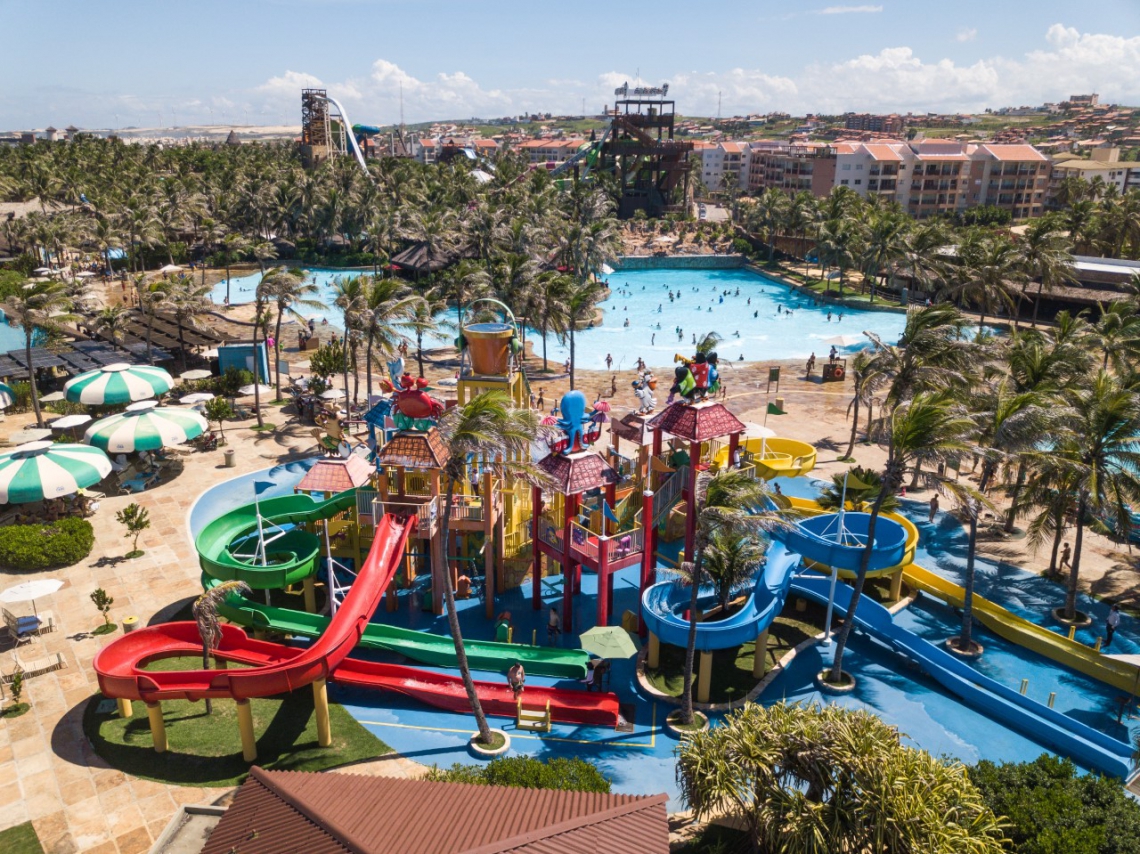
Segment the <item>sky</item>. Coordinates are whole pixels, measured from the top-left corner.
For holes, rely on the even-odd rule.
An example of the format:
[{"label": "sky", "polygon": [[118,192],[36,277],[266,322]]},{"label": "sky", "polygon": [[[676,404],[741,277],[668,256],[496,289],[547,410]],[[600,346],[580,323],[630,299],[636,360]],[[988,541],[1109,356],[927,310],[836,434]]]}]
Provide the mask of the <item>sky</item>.
[{"label": "sky", "polygon": [[756,113],[952,112],[1044,103],[1095,90],[1106,101],[1140,106],[1140,0],[882,0],[873,3],[800,0],[672,0],[550,4],[509,0],[200,0],[0,0],[0,130],[58,127],[159,127],[193,124],[299,124],[301,87],[326,87],[356,123],[383,125],[399,121],[402,88],[405,121],[487,118],[533,112],[598,114],[621,83],[668,84],[681,114],[711,116]]}]

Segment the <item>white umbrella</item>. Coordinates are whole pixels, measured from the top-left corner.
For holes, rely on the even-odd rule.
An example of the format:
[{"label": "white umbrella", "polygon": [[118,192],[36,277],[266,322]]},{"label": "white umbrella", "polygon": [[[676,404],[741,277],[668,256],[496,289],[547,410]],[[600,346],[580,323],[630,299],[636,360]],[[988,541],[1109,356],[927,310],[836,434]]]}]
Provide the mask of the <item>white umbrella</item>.
[{"label": "white umbrella", "polygon": [[92,420],[92,416],[85,414],[75,414],[62,417],[51,422],[51,428],[66,429],[77,427],[87,423]]},{"label": "white umbrella", "polygon": [[185,372],[179,376],[181,380],[196,380],[209,378],[212,374],[211,371],[204,369],[196,369]]},{"label": "white umbrella", "polygon": [[344,398],[346,395],[344,391],[339,389],[334,388],[325,391],[319,395],[321,399],[330,400],[334,400]]},{"label": "white umbrella", "polygon": [[30,442],[34,442],[42,440],[51,436],[52,432],[50,428],[27,427],[12,434],[9,439],[13,444],[18,445]]},{"label": "white umbrella", "polygon": [[93,405],[124,404],[155,397],[170,391],[173,386],[173,379],[167,371],[158,367],[115,363],[80,374],[65,384],[64,391],[68,400]]},{"label": "white umbrella", "polygon": [[205,358],[217,358],[219,354],[218,350],[216,349],[208,349],[204,351],[201,355]]},{"label": "white umbrella", "polygon": [[47,267],[40,267],[33,270],[33,274],[42,275],[50,274],[53,270]]},{"label": "white umbrella", "polygon": [[46,441],[36,441],[20,446],[5,454],[0,454],[0,503],[25,503],[74,494],[81,488],[92,486],[111,473],[111,461],[102,450],[84,445]]},{"label": "white umbrella", "polygon": [[183,269],[181,266],[173,264],[169,264],[162,267],[158,272],[162,274],[166,274],[180,271]]},{"label": "white umbrella", "polygon": [[240,387],[239,393],[244,396],[255,395],[255,387],[258,393],[263,394],[267,394],[274,393],[275,389],[273,387],[263,384],[256,387],[252,384],[251,384]]},{"label": "white umbrella", "polygon": [[744,422],[745,427],[744,436],[756,438],[774,438],[777,434],[775,431],[763,425],[753,422]]},{"label": "white umbrella", "polygon": [[43,403],[57,402],[65,400],[65,394],[61,390],[40,396],[40,402]]},{"label": "white umbrella", "polygon": [[88,271],[82,271],[77,274],[77,278],[89,278],[94,277],[98,274]]},{"label": "white umbrella", "polygon": [[35,599],[52,594],[59,590],[64,584],[63,580],[47,578],[28,581],[12,586],[0,593],[0,602],[11,604],[29,601],[33,602],[33,610],[38,614],[35,607]]},{"label": "white umbrella", "polygon": [[825,345],[826,344],[844,348],[853,347],[859,345],[870,346],[870,342],[864,337],[852,335],[835,335],[824,340]]},{"label": "white umbrella", "polygon": [[180,398],[179,402],[185,405],[192,405],[205,402],[213,399],[214,395],[207,392],[198,392],[186,395]]}]

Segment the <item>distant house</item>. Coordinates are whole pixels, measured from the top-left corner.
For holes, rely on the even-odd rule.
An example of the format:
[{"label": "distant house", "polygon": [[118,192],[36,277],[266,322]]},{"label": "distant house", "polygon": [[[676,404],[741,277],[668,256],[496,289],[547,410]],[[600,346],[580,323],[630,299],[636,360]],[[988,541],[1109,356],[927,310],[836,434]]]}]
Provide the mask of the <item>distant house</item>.
[{"label": "distant house", "polygon": [[288,852],[331,854],[547,854],[591,854],[618,850],[626,854],[666,854],[670,848],[665,795],[634,796],[447,783],[335,773],[268,771],[255,767],[209,835],[201,854],[284,854]]}]

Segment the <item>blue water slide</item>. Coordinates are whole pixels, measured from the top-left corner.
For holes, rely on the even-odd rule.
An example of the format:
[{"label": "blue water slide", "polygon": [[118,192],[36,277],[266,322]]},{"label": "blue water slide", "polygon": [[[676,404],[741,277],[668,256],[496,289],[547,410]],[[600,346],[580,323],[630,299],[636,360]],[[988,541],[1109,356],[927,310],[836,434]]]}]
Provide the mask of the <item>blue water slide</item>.
[{"label": "blue water slide", "polygon": [[[757,576],[754,588],[740,608],[727,618],[697,624],[697,649],[704,651],[732,648],[755,640],[773,621],[782,609],[799,556],[788,552],[784,545],[775,541],[769,548],[765,566]],[[687,645],[689,624],[684,614],[690,603],[690,589],[676,581],[665,581],[652,586],[645,591],[642,602],[644,619],[649,630],[663,642],[682,647]],[[711,589],[701,591],[700,604],[706,609],[715,601]]]},{"label": "blue water slide", "polygon": [[[808,560],[845,571],[858,571],[867,539],[870,515],[866,513],[846,512],[842,519],[843,536],[837,538],[840,522],[838,514],[824,514],[802,519],[792,529],[775,534],[787,545],[789,551],[798,553]],[[900,523],[880,516],[877,521],[875,532],[875,542],[868,569],[872,571],[894,567],[903,561],[907,544],[907,531]]]},{"label": "blue water slide", "polygon": [[[919,664],[930,677],[972,706],[1029,738],[1069,756],[1086,767],[1110,775],[1127,779],[1132,769],[1131,746],[1030,698],[982,674],[960,658],[896,625],[889,611],[868,597],[862,597],[856,613],[855,624],[870,636],[885,643]],[[829,599],[830,578],[805,572],[791,580],[791,592],[824,605]],[[845,615],[854,591],[847,584],[838,584],[835,593],[835,609]]]}]

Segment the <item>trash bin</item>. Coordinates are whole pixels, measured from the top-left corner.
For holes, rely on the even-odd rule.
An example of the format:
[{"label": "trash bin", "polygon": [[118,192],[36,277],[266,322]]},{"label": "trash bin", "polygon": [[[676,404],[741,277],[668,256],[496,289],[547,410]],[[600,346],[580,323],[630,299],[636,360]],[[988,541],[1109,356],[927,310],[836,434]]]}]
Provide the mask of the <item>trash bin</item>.
[{"label": "trash bin", "polygon": [[124,633],[130,633],[138,627],[139,618],[136,616],[127,616],[122,621],[122,626]]},{"label": "trash bin", "polygon": [[236,466],[235,451],[234,449],[227,449],[224,453],[224,463],[225,467],[231,468]]}]

